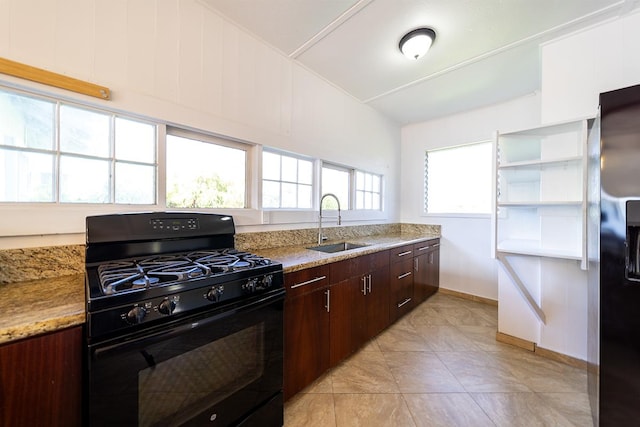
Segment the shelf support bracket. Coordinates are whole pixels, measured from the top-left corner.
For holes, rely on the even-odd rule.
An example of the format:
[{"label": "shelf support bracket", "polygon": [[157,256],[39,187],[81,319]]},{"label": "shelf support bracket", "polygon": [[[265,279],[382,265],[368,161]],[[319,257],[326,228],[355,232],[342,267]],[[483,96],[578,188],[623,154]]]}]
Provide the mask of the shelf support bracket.
[{"label": "shelf support bracket", "polygon": [[505,271],[509,276],[519,292],[539,320],[541,322],[546,325],[546,316],[531,295],[525,285],[521,280],[504,254],[497,253],[497,258]]}]

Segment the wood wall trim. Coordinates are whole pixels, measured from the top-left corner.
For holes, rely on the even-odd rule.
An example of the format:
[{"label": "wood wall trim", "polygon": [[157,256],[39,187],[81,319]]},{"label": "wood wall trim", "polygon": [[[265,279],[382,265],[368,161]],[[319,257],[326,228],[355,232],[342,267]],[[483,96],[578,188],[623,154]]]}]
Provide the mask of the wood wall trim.
[{"label": "wood wall trim", "polygon": [[553,360],[563,363],[567,365],[586,370],[588,366],[586,361],[551,350],[536,346],[535,352],[541,356]]},{"label": "wood wall trim", "polygon": [[496,332],[496,341],[516,346],[535,353],[536,348],[536,344],[533,342],[516,337],[506,334],[500,332]]},{"label": "wood wall trim", "polygon": [[84,81],[63,75],[17,62],[0,57],[0,73],[63,89],[105,100],[111,99],[111,93],[109,88]]},{"label": "wood wall trim", "polygon": [[483,297],[461,292],[448,289],[440,287],[438,291],[440,293],[458,297],[461,298],[494,306],[498,307],[498,301],[488,298]]}]

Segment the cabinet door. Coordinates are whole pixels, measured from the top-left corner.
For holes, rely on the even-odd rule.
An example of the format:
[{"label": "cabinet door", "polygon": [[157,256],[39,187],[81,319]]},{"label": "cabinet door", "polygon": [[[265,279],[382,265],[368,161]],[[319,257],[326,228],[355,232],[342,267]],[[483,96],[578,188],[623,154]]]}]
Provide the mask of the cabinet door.
[{"label": "cabinet door", "polygon": [[388,265],[370,273],[366,299],[366,323],[367,327],[366,334],[366,341],[374,337],[384,330],[390,324],[389,307],[389,293],[390,289],[389,282],[389,266]]},{"label": "cabinet door", "polygon": [[414,279],[414,293],[416,304],[419,304],[435,293],[436,293],[439,287],[439,251],[437,247],[435,248],[431,248],[414,259],[414,268],[415,272]]},{"label": "cabinet door", "polygon": [[82,348],[82,327],[78,326],[73,328],[0,346],[0,426],[81,426]]},{"label": "cabinet door", "polygon": [[293,298],[288,297],[285,301],[284,350],[284,396],[285,400],[289,398],[310,384],[329,368],[329,314],[327,306],[330,301],[329,288],[322,288]]},{"label": "cabinet door", "polygon": [[358,277],[353,277],[331,286],[330,331],[330,360],[331,366],[335,366],[343,360],[359,347],[357,340],[358,333],[357,330],[358,326],[365,323],[365,304],[362,298],[361,287],[361,283]]},{"label": "cabinet door", "polygon": [[439,287],[439,274],[440,270],[439,265],[440,257],[440,253],[439,246],[431,250],[429,254],[428,264],[428,280],[427,293],[426,298],[434,294],[438,291]]},{"label": "cabinet door", "polygon": [[415,245],[414,252],[416,256],[414,259],[414,290],[415,304],[419,304],[438,291],[439,283],[439,240],[430,240]]}]

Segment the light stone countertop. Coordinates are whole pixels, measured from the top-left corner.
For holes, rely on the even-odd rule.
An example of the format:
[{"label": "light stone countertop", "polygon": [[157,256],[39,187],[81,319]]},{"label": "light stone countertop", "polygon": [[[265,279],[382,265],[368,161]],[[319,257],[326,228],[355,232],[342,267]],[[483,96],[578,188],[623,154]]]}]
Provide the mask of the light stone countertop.
[{"label": "light stone countertop", "polygon": [[[85,323],[85,292],[84,273],[63,276],[8,283],[0,283],[0,345],[13,341]],[[254,253],[283,264],[284,273],[292,272],[401,246],[440,237],[437,233],[400,233],[357,237],[322,243],[329,244],[345,240],[351,243],[367,244],[365,247],[332,254],[306,249],[317,244],[300,245],[250,250]]]},{"label": "light stone countertop", "polygon": [[26,281],[0,285],[0,344],[54,331],[85,323],[85,298],[84,273],[75,275]]},{"label": "light stone countertop", "polygon": [[[277,262],[282,263],[284,272],[287,273],[343,260],[377,252],[408,244],[416,243],[427,240],[439,238],[439,234],[414,234],[402,233],[391,235],[376,235],[365,237],[346,239],[350,243],[365,244],[368,246],[335,253],[327,253],[306,249],[317,245],[317,243],[309,244],[298,246],[288,246],[282,247],[251,250],[251,252],[265,257]],[[324,242],[323,245],[343,242],[344,240],[328,241]]]}]

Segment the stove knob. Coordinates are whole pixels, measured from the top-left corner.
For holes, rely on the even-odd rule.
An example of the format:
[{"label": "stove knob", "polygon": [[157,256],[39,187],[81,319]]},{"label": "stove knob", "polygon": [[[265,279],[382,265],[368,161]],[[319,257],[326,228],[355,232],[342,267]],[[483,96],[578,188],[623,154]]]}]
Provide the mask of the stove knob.
[{"label": "stove knob", "polygon": [[266,275],[265,275],[262,281],[262,287],[265,289],[267,289],[271,287],[272,286],[273,276],[270,274]]},{"label": "stove knob", "polygon": [[212,287],[208,292],[205,297],[210,301],[215,302],[219,301],[220,297],[223,293],[223,289],[225,289],[221,286],[217,287]]},{"label": "stove knob", "polygon": [[129,323],[134,324],[141,324],[146,314],[146,309],[145,311],[144,307],[139,306],[135,306],[128,312],[126,318]]},{"label": "stove knob", "polygon": [[245,285],[243,285],[243,288],[246,292],[251,293],[255,292],[257,284],[257,279],[255,278],[251,278],[253,279],[249,279]]},{"label": "stove knob", "polygon": [[176,306],[176,305],[175,301],[170,300],[166,298],[159,304],[158,309],[158,311],[163,314],[168,315],[172,314]]}]

